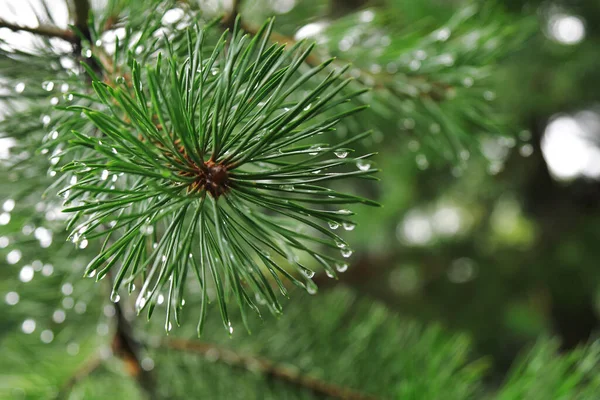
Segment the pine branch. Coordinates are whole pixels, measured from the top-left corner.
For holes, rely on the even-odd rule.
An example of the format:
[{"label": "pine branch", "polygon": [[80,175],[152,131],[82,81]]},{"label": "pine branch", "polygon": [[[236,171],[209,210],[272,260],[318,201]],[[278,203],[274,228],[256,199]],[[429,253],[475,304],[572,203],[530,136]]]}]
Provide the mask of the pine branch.
[{"label": "pine branch", "polygon": [[315,394],[328,396],[335,399],[356,400],[375,400],[377,397],[360,393],[354,390],[329,383],[319,379],[300,374],[296,370],[263,358],[259,358],[240,354],[232,350],[212,344],[195,341],[191,341],[179,339],[171,339],[163,341],[162,346],[167,348],[185,352],[191,352],[196,353],[204,357],[214,357],[216,354],[220,360],[233,367],[246,369],[261,373],[275,379],[284,381],[309,390]]},{"label": "pine branch", "polygon": [[32,33],[41,36],[51,38],[58,38],[73,43],[75,43],[77,39],[75,34],[69,30],[64,30],[54,26],[45,25],[41,25],[37,27],[29,27],[16,24],[0,19],[0,28],[7,28],[15,32],[19,32],[19,31]]},{"label": "pine branch", "polygon": [[[121,237],[107,246],[88,266],[86,274],[97,272],[96,278],[101,280],[120,259],[123,263],[114,284],[114,293],[143,274],[144,280],[136,305],[137,312],[147,308],[151,315],[161,290],[169,285],[169,311],[165,327],[171,329],[171,309],[178,324],[187,272],[195,274],[206,298],[208,282],[214,283],[226,329],[231,331],[225,298],[233,293],[240,307],[259,312],[256,301],[263,302],[275,314],[281,313],[281,307],[265,275],[270,275],[285,296],[286,290],[279,278],[279,273],[314,294],[316,288],[310,279],[315,273],[303,265],[294,253],[303,252],[315,259],[333,278],[343,261],[326,250],[333,249],[346,259],[352,252],[342,238],[322,225],[353,227],[351,211],[331,209],[347,204],[378,205],[371,200],[333,191],[320,183],[352,177],[371,179],[377,169],[371,167],[370,156],[347,157],[351,150],[345,147],[371,134],[367,131],[338,144],[297,144],[303,140],[331,130],[340,119],[362,109],[343,105],[363,91],[341,94],[349,81],[339,79],[346,69],[332,72],[311,91],[299,97],[295,94],[301,84],[317,77],[330,60],[295,78],[303,61],[309,56],[312,46],[300,52],[302,42],[287,49],[282,46],[267,46],[272,25],[270,21],[249,41],[236,27],[229,42],[224,34],[210,53],[204,54],[205,30],[187,31],[187,53],[181,70],[171,50],[165,67],[159,59],[157,67],[141,65],[131,59],[131,78],[115,85],[89,71],[97,98],[95,107],[71,106],[70,110],[87,115],[95,128],[88,134],[73,132],[80,156],[63,166],[63,172],[76,175],[69,186],[61,191],[72,206],[64,210],[75,214],[70,226],[85,218],[70,235],[74,241],[118,233]],[[299,233],[289,228],[288,220],[295,220],[316,231],[318,236]],[[112,214],[118,220],[102,232],[93,232]],[[267,251],[290,264],[300,277],[284,269]],[[157,244],[147,253],[144,247],[150,235]],[[125,186],[117,182],[122,175],[132,181]],[[193,252],[193,243],[198,241],[202,247],[198,253]],[[148,113],[139,111],[148,108],[145,98],[153,102]],[[329,112],[337,106],[341,108],[337,115]],[[105,162],[98,164],[98,156],[107,157]],[[103,135],[101,140],[96,139],[95,130]],[[347,171],[347,166],[356,166],[358,170]],[[255,242],[247,236],[262,238]],[[108,106],[110,113],[99,111]],[[202,331],[202,315],[198,331]]]},{"label": "pine branch", "polygon": [[88,0],[74,0],[74,11],[75,13],[74,18],[75,22],[75,26],[87,41],[91,42],[91,34],[90,29],[88,24],[88,20],[90,11],[90,5]]},{"label": "pine branch", "polygon": [[135,337],[133,332],[133,328],[125,316],[119,302],[114,304],[115,310],[115,316],[117,323],[115,334],[112,343],[112,352],[124,361],[126,369],[130,376],[135,379],[140,388],[147,394],[149,399],[157,399],[155,385],[155,381],[151,373],[142,367],[139,352],[142,345]]}]

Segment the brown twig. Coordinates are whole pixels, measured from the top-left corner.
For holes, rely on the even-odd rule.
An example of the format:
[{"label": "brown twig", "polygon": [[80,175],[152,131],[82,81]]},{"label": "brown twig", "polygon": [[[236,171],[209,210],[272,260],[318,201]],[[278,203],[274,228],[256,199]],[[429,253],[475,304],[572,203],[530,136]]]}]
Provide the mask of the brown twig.
[{"label": "brown twig", "polygon": [[237,18],[241,4],[241,0],[233,0],[231,8],[231,10],[222,18],[221,23],[224,27],[233,30],[236,18]]},{"label": "brown twig", "polygon": [[7,28],[15,32],[27,32],[41,36],[51,38],[59,38],[69,42],[74,43],[77,39],[73,32],[69,30],[64,30],[54,26],[41,25],[37,27],[32,27],[24,26],[16,24],[0,19],[0,28]]},{"label": "brown twig", "polygon": [[88,21],[90,10],[90,5],[88,0],[74,0],[74,24],[81,33],[85,39],[91,42],[91,33],[89,28]]},{"label": "brown twig", "polygon": [[179,339],[170,339],[163,342],[163,346],[167,348],[181,351],[194,352],[206,357],[215,357],[231,366],[257,371],[272,378],[281,380],[289,383],[309,390],[318,395],[324,395],[335,399],[354,400],[373,400],[377,399],[376,397],[358,392],[352,389],[329,383],[319,379],[304,375],[299,372],[295,368],[277,364],[269,360],[245,355],[240,355],[234,351],[211,344],[195,341],[191,341]]},{"label": "brown twig", "polygon": [[142,367],[139,353],[142,349],[142,344],[134,337],[133,328],[125,316],[119,304],[115,302],[115,316],[117,323],[116,331],[112,343],[112,350],[115,355],[122,359],[125,364],[126,369],[129,375],[134,378],[142,390],[147,394],[150,399],[157,399],[153,376]]}]

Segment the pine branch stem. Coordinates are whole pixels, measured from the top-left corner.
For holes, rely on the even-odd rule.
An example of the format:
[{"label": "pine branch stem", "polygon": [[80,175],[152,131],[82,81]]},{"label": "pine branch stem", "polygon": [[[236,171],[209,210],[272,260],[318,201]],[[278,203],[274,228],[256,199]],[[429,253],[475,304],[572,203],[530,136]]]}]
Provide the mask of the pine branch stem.
[{"label": "pine branch stem", "polygon": [[157,397],[151,374],[142,367],[139,355],[139,349],[141,345],[137,339],[133,336],[133,328],[125,316],[119,303],[115,303],[114,307],[116,312],[115,317],[117,321],[117,328],[114,336],[112,345],[113,353],[124,361],[127,371],[131,377],[135,379],[141,389],[147,394],[150,399],[156,399]]},{"label": "pine branch stem", "polygon": [[74,0],[74,19],[75,25],[80,32],[82,33],[83,37],[89,41],[91,41],[91,35],[88,23],[89,14],[90,10],[90,5],[88,0]]},{"label": "pine branch stem", "polygon": [[24,26],[16,24],[0,19],[0,28],[7,28],[15,32],[28,32],[37,35],[50,38],[59,38],[69,42],[73,43],[77,40],[76,35],[72,31],[68,30],[64,30],[54,26],[45,25],[41,25],[37,27],[32,27]]},{"label": "pine branch stem", "polygon": [[267,359],[238,354],[237,352],[211,344],[197,341],[191,341],[180,339],[170,339],[163,342],[165,348],[181,351],[196,353],[204,357],[218,355],[219,359],[231,366],[258,371],[267,376],[307,389],[316,394],[327,396],[334,399],[355,400],[374,400],[378,397],[361,393],[349,388],[343,387],[315,378],[301,374],[296,369],[281,365]]},{"label": "pine branch stem", "polygon": [[[145,392],[149,399],[153,400],[157,399],[157,396],[152,375],[142,367],[139,352],[142,345],[134,336],[134,330],[124,312],[120,303],[116,302],[114,305],[115,312],[116,328],[112,342],[112,350],[114,355],[120,358],[125,364],[128,373],[138,384],[141,389]],[[109,271],[110,282],[114,281],[113,271]]]},{"label": "pine branch stem", "polygon": [[221,21],[221,24],[225,27],[231,29],[229,30],[233,30],[236,18],[237,18],[241,4],[241,0],[233,0],[232,3],[231,10],[225,15]]}]

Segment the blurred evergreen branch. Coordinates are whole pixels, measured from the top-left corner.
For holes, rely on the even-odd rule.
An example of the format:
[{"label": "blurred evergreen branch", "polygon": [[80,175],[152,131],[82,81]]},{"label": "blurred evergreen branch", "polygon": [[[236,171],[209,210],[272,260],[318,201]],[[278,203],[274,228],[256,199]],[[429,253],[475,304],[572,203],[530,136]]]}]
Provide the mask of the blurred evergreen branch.
[{"label": "blurred evergreen branch", "polygon": [[23,26],[16,24],[0,19],[0,28],[7,28],[11,30],[16,32],[21,31],[27,32],[46,37],[53,38],[59,38],[69,42],[72,42],[76,40],[76,35],[72,31],[68,30],[63,30],[59,28],[52,26],[45,26],[31,27]]},{"label": "blurred evergreen branch", "polygon": [[[352,149],[376,138],[392,143],[414,136],[450,159],[465,160],[481,134],[509,132],[512,128],[495,103],[490,73],[528,36],[528,24],[513,20],[498,7],[468,6],[449,18],[420,6],[408,7],[402,0],[360,10],[326,22],[314,48],[271,23],[257,28],[244,12],[248,4],[235,1],[227,17],[205,15],[199,2],[109,0],[104,9],[90,12],[88,2],[76,1],[73,18],[76,36],[45,25],[35,29],[2,22],[4,27],[36,34],[32,52],[0,40],[1,99],[7,115],[0,123],[1,139],[11,139],[11,159],[1,160],[0,190],[18,203],[0,229],[2,237],[0,280],[2,293],[11,295],[2,308],[0,386],[7,398],[17,396],[19,387],[30,397],[139,398],[189,398],[190,394],[229,398],[392,398],[596,398],[597,345],[559,355],[555,342],[542,340],[523,360],[497,392],[484,384],[486,362],[474,358],[467,337],[403,320],[381,306],[340,289],[311,300],[299,296],[279,318],[282,305],[273,287],[286,295],[290,290],[282,275],[308,292],[314,292],[313,270],[322,267],[331,277],[349,266],[332,252],[352,252],[334,229],[354,229],[349,211],[337,209],[345,204],[376,204],[362,197],[344,194],[348,184],[336,180],[353,176],[370,179],[376,170],[366,156],[354,158]],[[196,330],[185,324],[165,340],[152,323],[136,327],[125,291],[140,293],[137,309],[165,315],[165,329],[192,313],[201,315]],[[84,252],[64,243],[55,191],[60,191],[73,214],[71,237]],[[229,333],[239,320],[255,333],[250,337],[238,331],[232,340],[216,333],[223,320]],[[114,273],[111,282],[94,287],[84,282],[70,283],[85,271],[98,278]],[[373,264],[395,265],[397,251],[363,264],[374,274]],[[37,259],[41,243],[55,262],[55,274]],[[264,306],[280,319],[266,317],[261,327],[253,313]],[[207,303],[217,301],[223,319],[207,314]],[[176,22],[162,20],[172,10],[184,11]],[[75,44],[75,50],[56,43],[55,36]],[[321,141],[317,135],[328,132],[340,139]],[[372,107],[357,117],[352,114],[367,104]],[[19,250],[18,261],[3,262]],[[103,292],[113,292],[111,305]],[[203,342],[195,337],[204,328]],[[405,17],[399,10],[416,13]]]}]

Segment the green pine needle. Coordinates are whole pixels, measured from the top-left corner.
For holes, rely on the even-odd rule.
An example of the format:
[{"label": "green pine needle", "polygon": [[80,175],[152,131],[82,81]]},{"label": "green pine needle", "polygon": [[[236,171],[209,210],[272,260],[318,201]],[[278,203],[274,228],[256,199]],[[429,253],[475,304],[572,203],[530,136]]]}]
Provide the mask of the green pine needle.
[{"label": "green pine needle", "polygon": [[[171,49],[164,58],[160,54],[153,65],[140,65],[130,53],[128,76],[102,80],[90,70],[95,95],[68,109],[87,118],[96,129],[85,132],[73,131],[68,151],[74,156],[61,170],[74,176],[61,192],[73,217],[69,223],[72,241],[104,239],[102,250],[89,264],[84,274],[101,279],[110,272],[114,276],[113,301],[124,286],[134,291],[134,282],[143,281],[136,302],[137,313],[147,309],[149,317],[163,293],[168,290],[166,330],[179,321],[188,274],[196,276],[202,300],[198,333],[202,332],[209,298],[216,297],[226,329],[232,331],[227,308],[232,297],[244,313],[249,309],[257,312],[264,305],[275,315],[282,311],[273,285],[285,296],[287,292],[282,276],[313,294],[317,290],[311,279],[314,273],[300,262],[311,258],[332,277],[347,268],[345,260],[353,252],[343,238],[333,231],[340,226],[353,230],[352,212],[344,208],[350,204],[377,205],[373,201],[330,189],[326,184],[351,177],[372,179],[376,170],[366,156],[352,157],[349,146],[367,136],[368,131],[336,145],[306,140],[334,131],[337,121],[364,108],[351,108],[347,100],[359,94],[347,90],[348,80],[341,78],[346,69],[333,70],[322,76],[330,61],[302,72],[298,71],[313,47],[301,42],[289,48],[268,41],[273,24],[270,20],[252,38],[236,28],[209,45],[206,30],[198,28],[187,30],[187,53],[183,58]],[[300,88],[313,83],[309,91]]]}]

